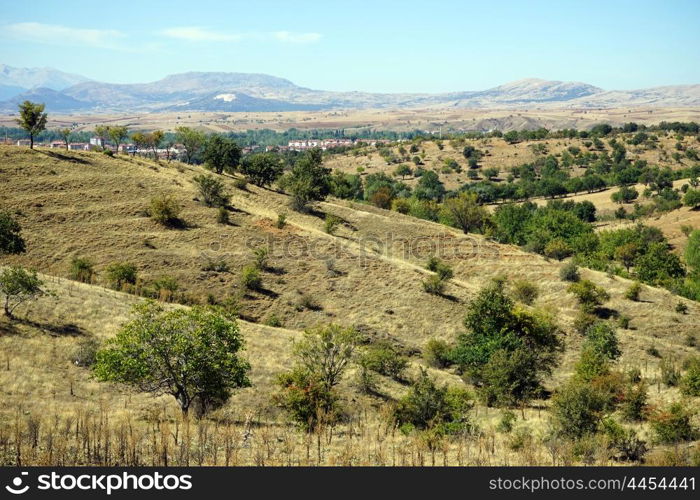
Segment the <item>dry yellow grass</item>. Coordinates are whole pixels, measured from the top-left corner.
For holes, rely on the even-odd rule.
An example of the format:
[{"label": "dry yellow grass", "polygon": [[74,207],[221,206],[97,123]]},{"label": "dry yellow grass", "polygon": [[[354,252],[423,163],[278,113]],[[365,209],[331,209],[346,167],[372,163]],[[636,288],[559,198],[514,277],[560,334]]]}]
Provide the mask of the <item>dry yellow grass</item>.
[{"label": "dry yellow grass", "polygon": [[[246,192],[233,187],[233,178],[223,177],[232,195],[233,226],[216,224],[216,210],[198,204],[192,179],[202,168],[122,157],[111,159],[99,153],[35,151],[4,146],[0,151],[0,174],[9,181],[0,185],[1,205],[17,214],[27,240],[28,254],[4,258],[2,263],[34,267],[46,274],[59,299],[43,299],[19,313],[32,322],[0,323],[0,395],[7,404],[0,410],[0,432],[9,437],[15,425],[25,434],[35,416],[49,430],[90,415],[84,426],[116,435],[129,425],[139,433],[140,463],[163,463],[160,436],[181,425],[173,398],[154,398],[93,380],[88,371],[70,364],[70,354],[82,336],[102,338],[114,335],[136,297],[101,288],[105,278],[99,274],[96,286],[66,281],[70,260],[76,256],[92,258],[99,273],[112,261],[134,261],[146,281],[167,273],[177,278],[184,292],[202,300],[210,293],[220,300],[240,292],[238,273],[251,259],[252,247],[269,243],[276,272],[264,272],[265,293],[254,293],[242,300],[244,318],[263,321],[274,314],[283,320],[284,328],[272,328],[242,320],[254,387],[240,391],[210,419],[196,424],[198,446],[205,447],[201,432],[210,437],[219,456],[207,455],[201,463],[222,463],[227,436],[238,436],[236,463],[430,464],[433,454],[422,444],[387,427],[382,415],[386,402],[356,394],[350,372],[343,384],[343,394],[352,402],[353,418],[319,445],[287,425],[269,403],[275,376],[290,366],[290,343],[305,327],[330,321],[355,326],[374,337],[389,336],[415,354],[430,337],[452,341],[461,330],[467,301],[492,277],[525,278],[537,284],[541,294],[534,305],[553,313],[565,332],[566,352],[546,387],[553,390],[570,375],[582,339],[569,327],[578,309],[558,275],[561,264],[440,225],[363,205],[333,199],[318,205],[318,210],[339,216],[345,221],[334,237],[323,232],[323,217],[290,212],[286,195],[252,186]],[[679,299],[666,291],[644,286],[641,303],[623,298],[630,281],[586,270],[582,274],[607,289],[612,298],[607,306],[631,318],[632,330],[619,330],[622,369],[638,367],[651,382],[659,379],[659,360],[646,351],[653,345],[664,355],[681,359],[698,352],[685,343],[686,336],[700,333],[700,305],[687,300],[688,315],[674,312]],[[447,449],[435,451],[437,462],[481,464],[561,464],[573,460],[570,449],[548,450],[539,439],[548,431],[547,401],[539,401],[524,410],[525,420],[518,422],[535,438],[518,452],[509,448],[510,437],[493,431],[501,411],[477,406],[474,419],[484,433],[452,442]],[[165,192],[175,195],[183,207],[182,216],[189,226],[185,230],[166,229],[143,215],[153,195]],[[452,265],[456,273],[447,290],[452,300],[425,294],[419,283],[428,274],[422,267],[430,254],[436,254]],[[650,404],[659,405],[680,398],[677,390],[654,384],[650,393]],[[232,272],[216,273],[201,271],[207,257],[226,259]],[[314,312],[297,306],[302,293],[315,297],[323,309]],[[402,385],[382,379],[382,390],[395,398],[406,390]],[[452,371],[430,371],[444,382],[463,384]],[[46,456],[28,445],[29,462],[45,464]],[[288,212],[288,226],[279,230],[272,222],[280,212]],[[171,464],[185,461],[170,438]],[[424,362],[415,355],[411,359],[411,374]],[[253,444],[242,446],[243,434],[250,433]],[[341,273],[329,276],[327,260]],[[648,438],[650,430],[642,425],[639,433]],[[65,446],[79,446],[80,437]],[[49,424],[54,417],[62,424]]]}]

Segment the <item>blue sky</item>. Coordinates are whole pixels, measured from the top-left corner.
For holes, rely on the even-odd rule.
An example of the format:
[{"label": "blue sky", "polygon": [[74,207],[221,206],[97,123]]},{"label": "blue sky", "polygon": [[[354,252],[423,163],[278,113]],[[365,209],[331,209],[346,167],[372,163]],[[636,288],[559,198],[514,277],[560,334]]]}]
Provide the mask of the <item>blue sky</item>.
[{"label": "blue sky", "polygon": [[154,81],[168,74],[190,71],[260,72],[280,76],[307,87],[331,90],[434,92],[483,89],[525,77],[583,81],[608,89],[632,89],[659,85],[700,83],[700,0],[573,1],[380,1],[229,1],[195,0],[97,2],[93,1],[0,0],[0,63],[23,67],[50,66],[99,80],[120,83]]}]

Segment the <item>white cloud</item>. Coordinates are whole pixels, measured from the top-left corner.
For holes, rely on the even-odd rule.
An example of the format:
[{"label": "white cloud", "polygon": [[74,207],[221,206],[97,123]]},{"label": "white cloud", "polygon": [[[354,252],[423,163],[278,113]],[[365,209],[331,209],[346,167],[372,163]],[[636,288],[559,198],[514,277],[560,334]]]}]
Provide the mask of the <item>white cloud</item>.
[{"label": "white cloud", "polygon": [[115,30],[83,29],[64,26],[31,22],[25,22],[0,26],[0,35],[8,38],[39,43],[84,46],[112,49],[121,48],[119,41],[125,36],[122,32]]},{"label": "white cloud", "polygon": [[227,42],[238,41],[242,39],[244,35],[234,34],[229,34],[212,31],[201,27],[192,26],[190,27],[176,27],[163,30],[159,33],[168,37],[190,41],[201,42],[213,41],[218,42]]},{"label": "white cloud", "polygon": [[186,26],[184,27],[175,27],[166,29],[159,32],[161,35],[172,38],[194,42],[236,42],[244,40],[271,40],[286,43],[312,43],[318,41],[322,35],[318,33],[299,33],[286,31],[250,33],[228,33],[220,32],[197,26]]},{"label": "white cloud", "polygon": [[312,43],[318,41],[323,36],[318,33],[297,33],[285,31],[280,31],[273,34],[276,39],[282,42],[293,43]]}]

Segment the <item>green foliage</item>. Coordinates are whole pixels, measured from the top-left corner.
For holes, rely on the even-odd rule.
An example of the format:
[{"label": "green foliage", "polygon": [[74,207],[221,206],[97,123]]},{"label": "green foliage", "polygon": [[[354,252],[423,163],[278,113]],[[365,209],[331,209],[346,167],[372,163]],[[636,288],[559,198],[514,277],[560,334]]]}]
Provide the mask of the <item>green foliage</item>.
[{"label": "green foliage", "polygon": [[44,283],[37,275],[36,271],[32,270],[27,270],[18,266],[10,266],[0,271],[0,296],[4,297],[3,305],[5,315],[9,318],[14,318],[13,314],[16,308],[24,302],[33,301],[40,297],[51,293],[46,291],[43,287]]},{"label": "green foliage", "polygon": [[513,429],[513,425],[517,419],[516,414],[509,410],[505,410],[502,414],[499,422],[496,428],[496,430],[502,433],[510,433]]},{"label": "green foliage", "polygon": [[136,283],[138,271],[135,265],[124,262],[118,262],[109,265],[106,269],[106,276],[110,286],[120,291],[125,285],[130,284],[132,285]]},{"label": "green foliage", "polygon": [[[685,254],[685,260],[688,265],[689,266],[699,272],[700,272],[700,230],[695,230],[690,233],[686,247]],[[0,225],[2,224],[0,221]]]},{"label": "green foliage", "polygon": [[573,251],[566,241],[562,239],[558,238],[549,241],[545,246],[543,252],[546,257],[552,258],[560,261],[572,255]]},{"label": "green foliage", "polygon": [[443,387],[439,386],[430,378],[425,370],[421,370],[419,377],[411,386],[407,394],[398,400],[393,412],[393,418],[397,425],[405,431],[409,431],[413,429],[434,429],[443,435],[461,432],[469,432],[472,428],[468,417],[473,405],[469,394],[462,389]]},{"label": "green foliage", "polygon": [[275,182],[282,174],[284,166],[281,157],[274,153],[259,153],[257,154],[249,155],[244,158],[241,164],[241,170],[252,183],[258,186],[268,186]]},{"label": "green foliage", "polygon": [[593,312],[596,308],[606,302],[610,298],[608,293],[603,288],[596,285],[589,280],[583,280],[571,284],[567,289],[567,291],[575,296],[581,306],[582,310],[588,312]]},{"label": "green foliage", "polygon": [[217,223],[224,225],[229,225],[230,223],[230,218],[228,209],[224,206],[220,206],[217,211]]},{"label": "green foliage", "polygon": [[330,179],[330,193],[334,196],[342,199],[361,200],[364,198],[364,189],[361,177],[359,175],[344,173],[336,170]]},{"label": "green foliage", "polygon": [[431,200],[438,201],[442,200],[446,193],[443,183],[439,180],[439,176],[435,171],[427,170],[420,178],[414,191],[415,197],[420,200]]},{"label": "green foliage", "polygon": [[422,351],[423,358],[428,365],[435,368],[442,369],[448,367],[451,363],[451,355],[452,347],[445,341],[438,339],[429,339],[426,343]]},{"label": "green foliage", "polygon": [[454,197],[447,198],[441,206],[440,217],[442,223],[461,229],[465,234],[469,232],[483,232],[485,228],[490,223],[490,216],[488,210],[484,207],[478,204],[476,194],[463,192]]},{"label": "green foliage", "polygon": [[26,250],[25,240],[21,237],[21,225],[13,218],[9,212],[0,211],[0,255],[5,254],[17,254],[24,253]]},{"label": "green foliage", "polygon": [[608,322],[598,321],[589,327],[585,332],[586,338],[585,344],[590,346],[609,360],[616,360],[621,354],[615,329]]},{"label": "green foliage", "polygon": [[275,224],[278,229],[282,229],[285,227],[286,223],[287,214],[285,213],[279,213],[277,219],[276,224]]},{"label": "green foliage", "polygon": [[148,302],[134,307],[134,319],[122,327],[116,336],[106,341],[104,348],[98,352],[94,371],[99,380],[120,382],[154,394],[169,394],[175,397],[183,413],[187,413],[192,403],[197,403],[200,414],[228,399],[232,389],[251,385],[246,375],[251,366],[237,354],[243,347],[243,339],[235,322],[210,309],[198,307],[168,311],[153,302]]},{"label": "green foliage", "polygon": [[572,380],[557,391],[552,399],[552,415],[554,423],[559,433],[565,437],[577,439],[596,432],[604,414],[607,403],[607,397],[602,391],[588,383],[583,383]]},{"label": "green foliage", "polygon": [[444,294],[445,283],[443,279],[436,275],[432,275],[422,282],[422,286],[424,291],[430,294],[439,296]]},{"label": "green foliage", "polygon": [[578,282],[580,279],[580,274],[578,270],[578,266],[573,262],[569,262],[561,267],[559,275],[563,281],[572,282]]},{"label": "green foliage", "polygon": [[665,242],[651,244],[643,254],[639,256],[635,262],[635,268],[638,278],[646,283],[657,284],[669,279],[681,277],[685,275],[685,271],[679,257],[670,251],[669,245]]},{"label": "green foliage", "polygon": [[626,389],[622,400],[620,404],[620,411],[624,419],[630,421],[640,421],[644,420],[647,407],[647,386],[643,383],[638,383],[636,384],[629,384]]},{"label": "green foliage", "polygon": [[222,174],[224,171],[233,172],[239,164],[241,156],[241,149],[233,140],[217,134],[210,136],[206,143],[204,149],[203,158],[207,166],[218,174]]},{"label": "green foliage", "polygon": [[151,199],[149,214],[153,220],[165,226],[175,226],[181,223],[180,218],[181,206],[172,195],[160,195]]},{"label": "green foliage", "polygon": [[642,461],[647,451],[646,442],[639,439],[634,430],[630,429],[626,429],[609,417],[601,421],[601,428],[607,439],[607,446],[611,453],[611,458],[620,461],[637,462]]},{"label": "green foliage", "polygon": [[679,301],[676,305],[674,309],[676,313],[682,314],[686,314],[688,310],[688,305],[681,301]]},{"label": "green foliage", "polygon": [[700,190],[696,189],[689,189],[685,194],[683,200],[684,205],[688,206],[694,209],[700,207]]},{"label": "green foliage", "polygon": [[681,378],[681,374],[676,362],[672,357],[666,357],[661,360],[659,366],[661,374],[660,378],[662,383],[669,387],[674,387],[678,385]]},{"label": "green foliage", "polygon": [[468,307],[465,322],[467,333],[460,335],[454,353],[454,361],[460,365],[467,376],[481,387],[482,396],[491,404],[508,405],[534,397],[540,390],[542,376],[549,373],[556,364],[558,352],[562,345],[558,335],[559,331],[550,318],[539,312],[529,312],[516,307],[503,290],[503,282],[496,281],[481,290]]},{"label": "green foliage", "polygon": [[330,193],[331,184],[330,181],[330,174],[331,170],[322,166],[322,155],[320,150],[309,150],[294,165],[290,173],[280,179],[280,186],[292,195],[292,205],[295,210],[301,211],[305,210],[309,202],[324,200]]},{"label": "green foliage", "polygon": [[537,299],[539,292],[537,285],[527,280],[522,279],[514,281],[512,287],[512,294],[515,299],[525,304],[530,305]]},{"label": "green foliage", "polygon": [[639,192],[633,187],[622,186],[619,190],[611,195],[611,200],[616,203],[630,203],[638,198]]},{"label": "green foliage", "polygon": [[435,257],[430,257],[426,265],[426,269],[436,273],[440,280],[449,280],[454,276],[454,272],[450,266],[439,259]]},{"label": "green foliage", "polygon": [[338,395],[335,390],[330,390],[324,386],[318,374],[310,372],[299,365],[288,372],[280,374],[277,380],[280,390],[273,398],[276,404],[287,413],[290,420],[298,425],[307,432],[313,432],[320,424],[332,425],[337,422],[342,413]]},{"label": "green foliage", "polygon": [[225,192],[225,188],[223,182],[219,179],[211,175],[203,175],[194,176],[193,180],[197,186],[200,195],[205,205],[212,207],[225,207],[229,201],[229,197]]},{"label": "green foliage", "polygon": [[185,162],[189,164],[195,163],[199,158],[200,154],[206,143],[206,137],[204,133],[187,127],[182,126],[175,129],[177,141],[183,145],[185,149]]},{"label": "green foliage", "polygon": [[666,444],[670,444],[697,439],[698,435],[698,430],[692,425],[692,419],[694,415],[694,411],[685,407],[682,403],[676,402],[669,405],[667,408],[656,411],[650,418],[651,424],[656,436],[657,441]]},{"label": "green foliage", "polygon": [[335,232],[338,226],[342,223],[342,219],[332,214],[326,214],[324,225],[324,231],[328,234],[333,235]]},{"label": "green foliage", "polygon": [[44,104],[35,103],[25,100],[24,102],[18,105],[19,111],[19,118],[15,120],[19,126],[27,132],[30,136],[30,148],[33,148],[35,136],[44,130],[45,130],[47,121],[47,113],[44,112],[45,108]]},{"label": "green foliage", "polygon": [[69,276],[71,279],[85,283],[92,283],[95,274],[93,262],[86,258],[74,257],[71,262],[69,272]]},{"label": "green foliage", "polygon": [[635,282],[625,291],[625,298],[632,301],[638,301],[641,293],[642,288],[640,282]]},{"label": "green foliage", "polygon": [[100,342],[96,338],[90,337],[81,340],[71,354],[70,359],[73,364],[80,367],[90,367],[95,364],[100,346]]},{"label": "green foliage", "polygon": [[254,265],[258,270],[263,271],[267,270],[269,267],[269,260],[270,250],[268,246],[264,246],[253,249]]},{"label": "green foliage", "polygon": [[378,342],[368,346],[364,351],[359,362],[362,366],[381,375],[388,376],[395,380],[403,380],[404,372],[408,364],[408,360],[399,350],[395,345],[389,342]]},{"label": "green foliage", "polygon": [[253,291],[258,291],[262,289],[262,278],[259,269],[254,265],[250,265],[243,268],[241,276],[241,286],[245,289]]},{"label": "green foliage", "polygon": [[685,395],[693,397],[697,397],[700,396],[700,357],[695,356],[686,361],[685,366],[686,371],[682,377],[680,383],[681,392]]}]

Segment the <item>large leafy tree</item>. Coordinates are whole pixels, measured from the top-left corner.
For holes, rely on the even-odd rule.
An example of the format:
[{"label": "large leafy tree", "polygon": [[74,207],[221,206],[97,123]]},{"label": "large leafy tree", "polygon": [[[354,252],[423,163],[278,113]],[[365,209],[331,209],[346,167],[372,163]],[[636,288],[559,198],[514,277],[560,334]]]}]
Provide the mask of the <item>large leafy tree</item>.
[{"label": "large leafy tree", "polygon": [[128,137],[128,130],[126,126],[110,126],[107,131],[108,135],[111,140],[115,145],[115,153],[118,153],[120,144],[122,144]]},{"label": "large leafy tree", "polygon": [[505,293],[503,281],[497,280],[482,289],[468,307],[465,323],[467,332],[459,336],[453,359],[462,367],[466,376],[479,386],[479,392],[488,405],[513,406],[536,396],[540,390],[542,375],[550,373],[557,361],[557,355],[562,346],[558,329],[548,317],[540,313],[527,311],[517,307]]},{"label": "large leafy tree", "polygon": [[291,172],[281,179],[281,186],[292,195],[293,207],[297,210],[304,210],[310,201],[319,201],[323,200],[330,194],[331,182],[331,169],[323,167],[322,153],[317,148],[306,152],[304,156],[299,159],[292,168]]},{"label": "large leafy tree", "polygon": [[29,271],[21,267],[14,266],[4,269],[0,274],[0,295],[4,299],[3,304],[5,315],[9,318],[13,318],[14,310],[23,303],[37,298],[50,293],[43,288],[44,283],[37,275],[36,271],[33,270]]},{"label": "large leafy tree", "polygon": [[18,254],[26,251],[25,242],[21,236],[21,225],[7,212],[0,211],[0,255],[5,254]]},{"label": "large leafy tree", "polygon": [[234,140],[218,135],[213,135],[208,140],[204,149],[204,158],[206,165],[218,174],[222,174],[225,171],[234,171],[239,164],[241,156],[241,150]]},{"label": "large leafy tree", "polygon": [[261,153],[247,156],[241,164],[241,170],[252,183],[258,186],[266,186],[271,184],[277,180],[282,174],[284,166],[281,157],[274,153]]},{"label": "large leafy tree", "polygon": [[35,136],[44,130],[45,130],[47,121],[47,113],[44,112],[45,108],[44,104],[35,103],[25,100],[19,107],[20,118],[16,120],[20,127],[29,133],[30,139],[30,148],[33,149],[34,141]]},{"label": "large leafy tree", "polygon": [[215,310],[199,307],[169,311],[153,302],[147,302],[134,307],[135,318],[123,326],[115,337],[107,341],[105,347],[97,353],[95,372],[99,379],[124,383],[154,394],[170,394],[176,399],[183,413],[187,414],[192,404],[196,403],[202,413],[213,406],[225,402],[233,389],[251,385],[247,376],[250,366],[239,354],[244,344],[238,325]]},{"label": "large leafy tree", "polygon": [[485,225],[489,222],[490,218],[488,211],[482,206],[477,203],[477,194],[464,192],[455,197],[449,198],[442,204],[441,215],[442,220],[448,224],[463,230],[464,233],[482,231]]},{"label": "large leafy tree", "polygon": [[183,126],[176,128],[176,134],[177,140],[185,147],[185,159],[186,163],[190,164],[195,162],[204,147],[206,143],[206,136],[203,132],[192,129],[191,128]]},{"label": "large leafy tree", "polygon": [[695,230],[690,233],[687,244],[685,252],[685,258],[688,265],[700,273],[700,230]]}]

